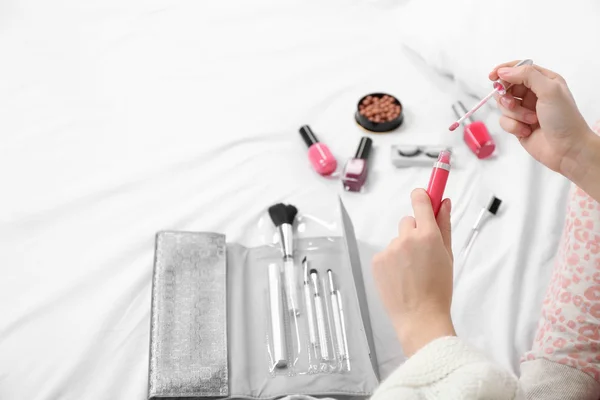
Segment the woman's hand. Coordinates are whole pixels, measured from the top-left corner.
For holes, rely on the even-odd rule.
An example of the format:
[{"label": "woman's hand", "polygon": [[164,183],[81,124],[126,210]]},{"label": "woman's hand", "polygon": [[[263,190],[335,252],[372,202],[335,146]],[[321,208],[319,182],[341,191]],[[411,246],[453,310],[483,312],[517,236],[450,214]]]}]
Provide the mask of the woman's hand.
[{"label": "woman's hand", "polygon": [[[595,197],[600,194],[600,185],[596,179],[600,166],[600,145],[598,137],[592,132],[582,116],[565,81],[559,74],[536,65],[528,65],[513,67],[519,61],[514,61],[495,67],[488,77],[494,81],[500,79],[513,85],[507,94],[497,98],[499,107],[503,114],[500,119],[501,127],[518,138],[525,149],[537,160],[551,169],[564,175]],[[596,196],[592,193],[595,188],[598,192]],[[595,173],[589,169],[596,169]]]},{"label": "woman's hand", "polygon": [[415,189],[411,196],[415,217],[404,217],[399,224],[399,235],[390,243],[386,249],[373,258],[373,274],[382,299],[402,345],[405,355],[410,356],[431,341],[439,337],[455,335],[450,315],[453,284],[453,276],[450,219],[451,204],[449,198],[443,201],[436,220],[429,197],[423,189]]}]

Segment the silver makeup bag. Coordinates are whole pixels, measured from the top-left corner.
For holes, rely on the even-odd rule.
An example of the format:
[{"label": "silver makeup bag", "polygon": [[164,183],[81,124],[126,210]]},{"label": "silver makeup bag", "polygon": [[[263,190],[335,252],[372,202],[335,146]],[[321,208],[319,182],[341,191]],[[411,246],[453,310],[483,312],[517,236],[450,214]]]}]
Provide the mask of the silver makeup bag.
[{"label": "silver makeup bag", "polygon": [[152,296],[150,358],[149,367],[149,399],[189,399],[200,398],[269,399],[295,394],[357,398],[365,398],[371,395],[378,384],[379,376],[364,283],[356,240],[348,214],[340,201],[344,236],[296,239],[294,259],[299,266],[304,256],[311,258],[313,267],[323,270],[332,269],[342,290],[352,368],[342,373],[273,374],[269,372],[266,348],[269,316],[267,266],[282,259],[279,249],[274,246],[245,247],[237,244],[226,244],[225,236],[217,233],[161,232],[156,235],[156,241]]}]

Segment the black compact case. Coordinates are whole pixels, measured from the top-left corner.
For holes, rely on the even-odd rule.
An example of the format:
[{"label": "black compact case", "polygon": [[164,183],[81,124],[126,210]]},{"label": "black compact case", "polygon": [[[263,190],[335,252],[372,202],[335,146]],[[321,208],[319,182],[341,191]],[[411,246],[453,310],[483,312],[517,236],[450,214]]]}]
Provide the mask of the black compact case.
[{"label": "black compact case", "polygon": [[[386,93],[371,93],[364,96],[358,101],[355,113],[355,119],[358,124],[365,129],[371,132],[382,133],[393,131],[402,125],[404,118],[403,107],[400,101],[396,97]],[[397,117],[390,121],[380,122],[379,123],[372,121],[360,113],[359,108],[362,103],[368,96],[380,98],[386,95],[393,98],[393,104],[400,106],[400,113]]]}]

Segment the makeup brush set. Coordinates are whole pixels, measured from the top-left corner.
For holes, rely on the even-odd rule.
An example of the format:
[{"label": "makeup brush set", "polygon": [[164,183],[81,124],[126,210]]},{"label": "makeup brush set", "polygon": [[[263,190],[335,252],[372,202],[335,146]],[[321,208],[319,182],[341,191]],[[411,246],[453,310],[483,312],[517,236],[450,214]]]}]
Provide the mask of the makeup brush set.
[{"label": "makeup brush set", "polygon": [[[302,269],[295,264],[293,246],[293,226],[297,211],[296,207],[279,203],[270,207],[268,211],[273,223],[278,230],[283,264],[273,263],[268,265],[269,307],[270,325],[268,341],[268,353],[270,360],[270,372],[289,375],[301,373],[325,373],[349,371],[351,367],[343,305],[344,301],[340,290],[334,282],[334,272],[329,268],[326,272],[327,279],[321,277],[325,274],[313,267],[306,254],[302,260]],[[300,273],[302,285],[298,285]]]},{"label": "makeup brush set", "polygon": [[247,247],[234,243],[227,243],[225,235],[209,232],[159,232],[156,237],[155,264],[153,277],[149,374],[149,399],[174,398],[186,399],[199,398],[273,398],[296,394],[319,396],[348,396],[363,398],[370,396],[378,384],[378,367],[358,247],[350,219],[340,200],[342,236],[314,237],[293,237],[298,211],[293,205],[276,204],[268,208],[267,213],[272,222],[274,242],[255,247]]}]

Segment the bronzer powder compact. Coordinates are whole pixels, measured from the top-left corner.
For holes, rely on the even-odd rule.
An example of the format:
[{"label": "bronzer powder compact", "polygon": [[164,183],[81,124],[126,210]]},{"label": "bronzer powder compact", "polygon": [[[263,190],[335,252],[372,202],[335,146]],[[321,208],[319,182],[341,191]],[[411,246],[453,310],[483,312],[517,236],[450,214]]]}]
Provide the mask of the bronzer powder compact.
[{"label": "bronzer powder compact", "polygon": [[372,93],[363,97],[359,100],[355,114],[355,119],[358,124],[365,129],[371,132],[381,133],[393,131],[399,127],[403,122],[404,116],[403,111],[403,107],[399,100],[393,96],[385,93]]}]

